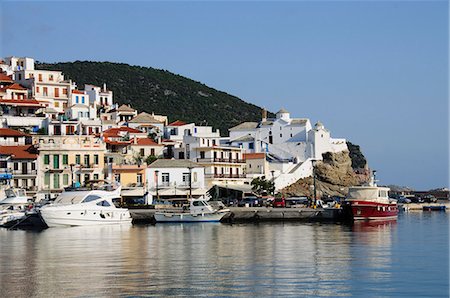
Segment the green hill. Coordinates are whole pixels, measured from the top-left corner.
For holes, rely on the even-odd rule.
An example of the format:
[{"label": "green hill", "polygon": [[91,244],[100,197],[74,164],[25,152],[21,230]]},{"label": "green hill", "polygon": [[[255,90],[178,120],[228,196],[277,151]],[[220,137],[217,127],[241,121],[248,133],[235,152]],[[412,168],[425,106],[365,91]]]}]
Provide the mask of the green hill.
[{"label": "green hill", "polygon": [[37,69],[56,70],[62,71],[66,77],[75,81],[80,89],[84,89],[84,84],[90,84],[101,86],[106,83],[108,88],[114,92],[114,102],[121,104],[125,103],[140,111],[165,115],[169,116],[169,121],[180,120],[197,123],[198,125],[207,124],[220,129],[222,135],[228,135],[228,129],[244,121],[256,121],[261,119],[261,108],[255,105],[247,103],[236,97],[209,87],[201,83],[165,70],[160,70],[148,67],[132,66],[120,63],[79,61],[53,64],[41,63],[36,65]]}]

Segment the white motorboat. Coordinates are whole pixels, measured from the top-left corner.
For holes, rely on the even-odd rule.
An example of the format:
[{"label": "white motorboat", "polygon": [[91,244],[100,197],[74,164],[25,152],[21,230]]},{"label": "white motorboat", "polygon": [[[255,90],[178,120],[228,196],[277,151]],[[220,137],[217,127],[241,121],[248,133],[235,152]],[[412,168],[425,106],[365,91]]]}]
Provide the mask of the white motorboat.
[{"label": "white motorboat", "polygon": [[96,190],[77,190],[71,189],[60,194],[53,203],[42,207],[39,211],[42,218],[48,227],[86,226],[87,225],[101,225],[131,223],[132,219],[127,208],[118,208],[114,205],[114,201],[121,199],[120,194],[120,187],[114,191]]},{"label": "white motorboat", "polygon": [[21,205],[13,204],[15,205],[5,205],[1,206],[3,207],[0,211],[0,226],[7,226],[9,223],[18,221],[26,217],[25,207]]},{"label": "white motorboat", "polygon": [[189,209],[185,208],[181,210],[168,210],[155,212],[155,215],[154,215],[156,222],[218,222],[230,211],[227,209],[217,210],[211,207],[205,199],[189,199]]},{"label": "white motorboat", "polygon": [[27,196],[25,190],[23,189],[18,189],[10,187],[3,189],[0,192],[0,204],[19,204],[23,205],[28,203],[32,201],[32,198]]}]

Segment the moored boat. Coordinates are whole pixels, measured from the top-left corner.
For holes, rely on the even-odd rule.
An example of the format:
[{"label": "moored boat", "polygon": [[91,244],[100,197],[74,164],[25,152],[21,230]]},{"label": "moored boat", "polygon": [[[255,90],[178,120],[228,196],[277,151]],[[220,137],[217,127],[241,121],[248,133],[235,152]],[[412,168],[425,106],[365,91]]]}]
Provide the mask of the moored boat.
[{"label": "moored boat", "polygon": [[0,195],[0,203],[1,205],[6,204],[18,204],[23,205],[28,203],[32,201],[32,198],[27,196],[25,190],[11,187],[7,187],[7,188],[2,189]]},{"label": "moored boat", "polygon": [[219,222],[229,211],[229,209],[223,209],[219,210],[215,209],[204,199],[189,199],[189,208],[184,208],[180,210],[168,210],[155,212],[154,216],[157,223],[158,222]]},{"label": "moored boat", "polygon": [[368,184],[369,185],[361,186],[350,187],[346,201],[350,204],[354,220],[382,220],[397,219],[398,213],[397,201],[388,197],[388,193],[390,189],[386,187],[378,187],[373,176]]},{"label": "moored boat", "polygon": [[132,219],[127,208],[117,208],[114,204],[115,201],[120,201],[120,187],[114,191],[96,190],[71,190],[63,192],[53,203],[42,207],[39,211],[40,215],[48,227],[58,227],[114,224],[131,223]]}]

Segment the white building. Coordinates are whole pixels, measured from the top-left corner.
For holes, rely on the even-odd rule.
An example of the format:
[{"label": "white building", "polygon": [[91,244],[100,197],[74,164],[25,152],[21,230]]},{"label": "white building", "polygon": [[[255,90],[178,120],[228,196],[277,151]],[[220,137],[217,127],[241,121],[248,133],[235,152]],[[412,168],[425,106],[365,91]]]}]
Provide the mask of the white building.
[{"label": "white building", "polygon": [[106,109],[107,108],[113,106],[114,102],[113,101],[113,93],[112,91],[107,89],[105,84],[103,84],[103,88],[96,86],[88,84],[85,85],[85,90],[88,95],[89,95],[89,99],[91,104],[95,104],[97,107]]},{"label": "white building", "polygon": [[198,164],[187,160],[159,159],[148,166],[146,175],[148,191],[148,203],[151,204],[157,200],[172,199],[179,198],[179,199],[192,197],[197,198],[206,195],[204,168]]}]

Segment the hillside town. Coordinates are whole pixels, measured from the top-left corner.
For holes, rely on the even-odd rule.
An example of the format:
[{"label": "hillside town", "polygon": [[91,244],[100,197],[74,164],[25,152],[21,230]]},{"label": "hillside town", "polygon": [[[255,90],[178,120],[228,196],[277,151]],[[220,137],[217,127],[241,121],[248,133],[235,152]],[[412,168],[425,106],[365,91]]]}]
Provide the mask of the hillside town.
[{"label": "hillside town", "polygon": [[83,90],[61,72],[35,69],[35,59],[27,57],[5,57],[0,63],[0,178],[11,183],[13,187],[23,189],[37,201],[56,198],[65,188],[85,185],[89,181],[107,180],[116,181],[122,185],[122,196],[126,201],[151,205],[156,199],[198,197],[206,195],[223,197],[252,191],[251,180],[261,176],[273,182],[276,192],[301,179],[312,175],[314,161],[322,159],[322,154],[326,152],[338,153],[347,150],[346,139],[332,138],[329,130],[320,122],[313,124],[306,118],[295,118],[285,109],[280,109],[273,118],[269,118],[266,110],[262,110],[260,122],[244,122],[229,129],[225,136],[210,126],[188,123],[149,111],[138,111],[129,105],[115,103],[113,91],[109,90],[106,82],[101,86],[85,84]]}]

